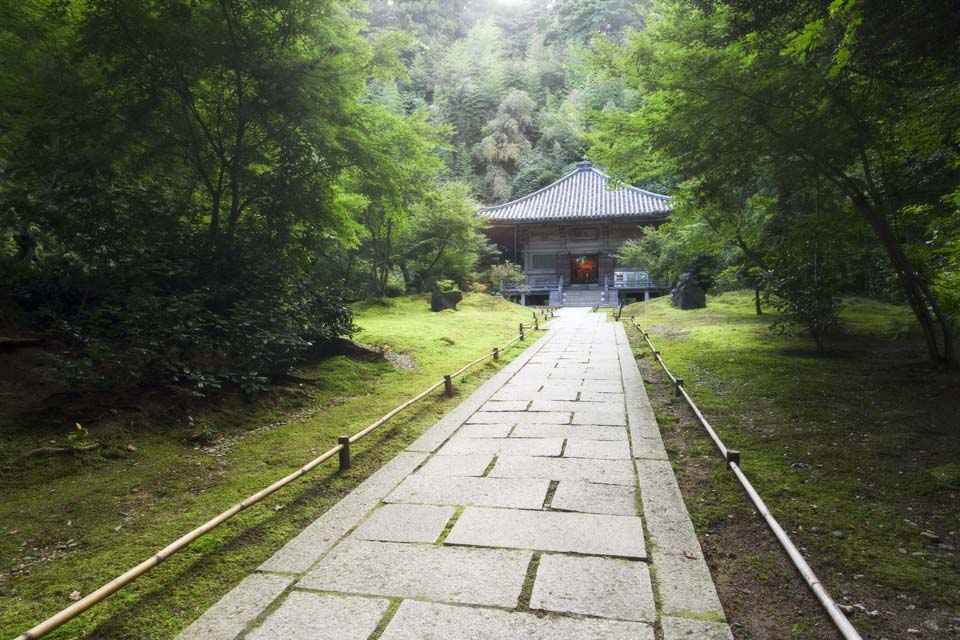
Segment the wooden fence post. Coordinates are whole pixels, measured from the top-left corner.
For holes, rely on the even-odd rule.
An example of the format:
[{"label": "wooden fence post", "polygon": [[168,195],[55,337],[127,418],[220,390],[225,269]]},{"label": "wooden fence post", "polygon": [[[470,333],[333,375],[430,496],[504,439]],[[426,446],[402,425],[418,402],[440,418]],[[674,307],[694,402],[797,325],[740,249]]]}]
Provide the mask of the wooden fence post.
[{"label": "wooden fence post", "polygon": [[341,446],[339,453],[339,467],[341,472],[345,471],[351,467],[350,437],[346,436],[338,436],[338,442]]},{"label": "wooden fence post", "polygon": [[452,379],[450,375],[444,375],[443,380],[444,378],[444,385],[445,395],[452,396],[453,392]]}]

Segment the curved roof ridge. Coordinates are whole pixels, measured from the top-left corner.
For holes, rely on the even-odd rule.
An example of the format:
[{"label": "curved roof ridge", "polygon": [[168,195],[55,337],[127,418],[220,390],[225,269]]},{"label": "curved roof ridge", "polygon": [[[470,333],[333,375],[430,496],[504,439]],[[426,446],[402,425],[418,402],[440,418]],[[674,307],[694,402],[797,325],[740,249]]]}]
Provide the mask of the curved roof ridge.
[{"label": "curved roof ridge", "polygon": [[578,173],[581,169],[575,168],[574,170],[568,173],[557,180],[535,191],[508,202],[497,205],[492,205],[488,207],[481,207],[481,211],[487,211],[504,207],[519,203],[531,198],[557,185]]},{"label": "curved roof ridge", "polygon": [[579,161],[575,169],[554,182],[531,193],[506,203],[482,208],[481,212],[493,221],[531,222],[557,220],[594,219],[620,217],[662,217],[671,211],[670,197],[626,184],[615,190],[607,190],[610,177],[596,168],[588,161]]}]

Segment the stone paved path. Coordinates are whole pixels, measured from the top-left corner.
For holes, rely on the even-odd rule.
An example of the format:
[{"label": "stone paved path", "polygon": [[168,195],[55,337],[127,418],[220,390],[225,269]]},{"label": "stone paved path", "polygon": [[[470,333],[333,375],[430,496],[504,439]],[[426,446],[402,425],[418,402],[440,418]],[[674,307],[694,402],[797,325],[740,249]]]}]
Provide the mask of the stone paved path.
[{"label": "stone paved path", "polygon": [[183,640],[430,640],[562,640],[566,639],[653,640],[656,626],[664,640],[731,640],[732,636],[677,485],[623,327],[583,310],[565,309],[546,334],[409,447],[301,533],[182,633]]}]

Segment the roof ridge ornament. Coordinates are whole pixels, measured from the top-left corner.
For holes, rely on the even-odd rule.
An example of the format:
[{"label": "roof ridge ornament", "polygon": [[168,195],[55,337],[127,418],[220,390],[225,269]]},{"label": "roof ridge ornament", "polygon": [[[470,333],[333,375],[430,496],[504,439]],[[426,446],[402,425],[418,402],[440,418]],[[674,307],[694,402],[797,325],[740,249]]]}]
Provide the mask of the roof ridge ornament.
[{"label": "roof ridge ornament", "polygon": [[576,169],[579,171],[590,170],[593,166],[591,161],[588,160],[576,161]]}]

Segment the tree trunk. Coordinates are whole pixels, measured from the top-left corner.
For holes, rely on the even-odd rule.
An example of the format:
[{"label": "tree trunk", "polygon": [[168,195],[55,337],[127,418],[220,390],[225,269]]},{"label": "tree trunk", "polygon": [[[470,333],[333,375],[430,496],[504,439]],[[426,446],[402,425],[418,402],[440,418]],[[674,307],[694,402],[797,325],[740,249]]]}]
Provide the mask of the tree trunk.
[{"label": "tree trunk", "polygon": [[764,315],[761,307],[761,298],[760,294],[761,290],[760,284],[755,287],[755,307],[756,315],[759,316]]},{"label": "tree trunk", "polygon": [[[931,360],[936,363],[951,366],[956,366],[950,323],[941,310],[933,293],[913,270],[884,213],[876,207],[861,193],[853,193],[852,198],[855,207],[868,222],[880,241],[896,272],[901,286],[922,330]],[[944,347],[942,352],[938,339],[936,325],[940,326]]]}]

